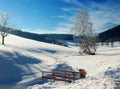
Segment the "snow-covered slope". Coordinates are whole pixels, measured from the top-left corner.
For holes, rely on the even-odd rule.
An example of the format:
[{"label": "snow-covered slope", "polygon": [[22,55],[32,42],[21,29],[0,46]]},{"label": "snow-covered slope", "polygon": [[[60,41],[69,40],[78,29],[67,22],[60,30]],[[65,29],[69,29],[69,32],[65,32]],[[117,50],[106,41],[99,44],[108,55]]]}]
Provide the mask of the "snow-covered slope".
[{"label": "snow-covered slope", "polygon": [[15,87],[14,89],[16,89],[16,85],[18,87],[25,87],[25,88],[19,88],[22,89],[26,89],[26,87],[27,86],[30,84],[34,83],[34,79],[35,81],[36,79],[35,83],[36,82],[40,81],[41,73],[40,71],[44,70],[48,70],[52,69],[56,66],[57,62],[58,56],[57,54],[72,53],[76,52],[72,49],[65,47],[52,44],[51,44],[40,42],[35,41],[19,37],[12,35],[8,35],[10,36],[5,39],[5,44],[7,45],[0,45],[0,89],[13,89],[13,87]]},{"label": "snow-covered slope", "polygon": [[[112,89],[120,87],[120,44],[118,44],[114,47],[109,47],[105,46],[101,47],[102,46],[98,47],[97,55],[86,55],[82,56],[78,54],[78,48],[74,47],[66,47],[40,42],[35,41],[19,37],[12,35],[8,35],[10,36],[5,39],[5,46],[1,45],[0,46],[0,89],[51,89]],[[58,81],[59,82],[53,82],[52,80],[44,81],[41,78],[41,72],[39,71],[45,70],[49,71],[55,68],[70,69],[83,68],[87,70],[87,78],[79,80],[74,81],[71,83],[66,83]]]},{"label": "snow-covered slope", "polygon": [[28,89],[120,89],[120,46],[119,46],[120,44],[118,44],[114,47],[106,47],[108,46],[99,47],[98,50],[97,55],[87,55],[83,56],[77,55],[73,55],[65,56],[58,60],[66,61],[70,66],[71,66],[75,69],[76,68],[82,68],[86,69],[88,73],[86,78],[80,80],[74,81],[71,83],[70,84],[61,82],[48,82],[43,84],[39,84],[39,83],[35,85],[29,87]]},{"label": "snow-covered slope", "polygon": [[[116,43],[115,47],[99,46],[97,53],[97,55],[86,55],[82,56],[75,54],[77,55],[72,55],[70,54],[66,56],[62,56],[62,58],[57,60],[67,61],[65,62],[73,68],[75,69],[78,68],[83,68],[87,70],[87,77],[84,79],[78,80],[73,82],[69,84],[70,83],[58,82],[54,82],[50,81],[46,83],[42,84],[37,84],[29,87],[28,89],[120,89],[120,44],[118,43]],[[72,48],[75,49],[77,48]]]}]

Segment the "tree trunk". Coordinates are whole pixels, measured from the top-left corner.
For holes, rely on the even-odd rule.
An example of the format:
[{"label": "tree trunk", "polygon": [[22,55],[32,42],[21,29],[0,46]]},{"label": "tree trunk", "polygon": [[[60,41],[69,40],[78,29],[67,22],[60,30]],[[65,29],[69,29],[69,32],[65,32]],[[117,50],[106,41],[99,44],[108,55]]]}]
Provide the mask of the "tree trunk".
[{"label": "tree trunk", "polygon": [[95,52],[92,52],[88,46],[87,45],[88,54],[93,55],[95,55]]},{"label": "tree trunk", "polygon": [[4,45],[4,36],[2,36],[2,45]]}]

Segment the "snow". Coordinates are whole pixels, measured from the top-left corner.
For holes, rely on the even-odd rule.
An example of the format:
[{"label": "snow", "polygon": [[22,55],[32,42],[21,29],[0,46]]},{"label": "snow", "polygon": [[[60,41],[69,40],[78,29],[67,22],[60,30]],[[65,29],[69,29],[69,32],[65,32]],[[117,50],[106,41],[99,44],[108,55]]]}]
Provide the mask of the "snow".
[{"label": "snow", "polygon": [[[72,45],[69,47],[60,46],[52,44],[45,43],[27,39],[12,35],[9,35],[9,37],[5,38],[5,44],[7,45],[0,45],[0,89],[120,89],[120,45],[119,43],[115,43],[115,47],[105,46],[99,46],[96,55],[79,55],[78,52],[78,48]],[[66,83],[62,81],[59,81],[53,82],[53,80],[47,80],[47,79],[43,81],[41,78],[41,71],[50,71],[53,69],[60,69],[73,70],[77,71],[76,68],[82,68],[86,70],[87,71],[87,75],[85,79],[75,80],[71,82],[73,83]]]}]

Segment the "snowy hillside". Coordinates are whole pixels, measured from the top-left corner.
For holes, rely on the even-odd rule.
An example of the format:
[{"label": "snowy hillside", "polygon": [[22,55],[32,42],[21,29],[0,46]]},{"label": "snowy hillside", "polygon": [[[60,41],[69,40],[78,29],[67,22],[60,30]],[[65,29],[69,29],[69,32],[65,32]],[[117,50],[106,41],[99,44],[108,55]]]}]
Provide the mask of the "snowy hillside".
[{"label": "snowy hillside", "polygon": [[36,83],[37,82],[40,81],[41,73],[40,71],[44,70],[48,70],[52,69],[56,66],[58,57],[59,57],[58,55],[62,53],[62,54],[67,55],[63,53],[68,53],[68,54],[76,52],[74,50],[66,47],[40,42],[35,41],[19,37],[12,35],[8,35],[10,36],[5,39],[5,46],[1,45],[0,46],[0,89],[13,89],[13,87],[15,87],[14,89],[15,89],[19,87],[25,87],[19,89],[26,89],[27,86],[34,83],[34,79]]},{"label": "snowy hillside", "polygon": [[[35,41],[19,37],[12,35],[8,35],[10,36],[5,39],[6,46],[0,45],[0,89],[51,89],[112,89],[120,87],[120,44],[117,43],[115,47],[106,47],[108,46],[99,47],[96,55],[93,56],[87,55],[82,56],[78,54],[78,48],[74,47],[66,47],[40,42]],[[53,82],[52,80],[48,80],[44,81],[41,78],[41,72],[39,71],[45,70],[49,71],[56,68],[67,69],[72,69],[76,70],[76,68],[83,68],[87,70],[88,74],[87,73],[87,78],[79,80],[74,81],[71,83],[66,83],[58,81],[59,82]]]},{"label": "snowy hillside", "polygon": [[67,61],[67,64],[71,66],[75,69],[76,68],[82,68],[86,69],[88,73],[87,78],[75,81],[69,84],[70,83],[56,82],[50,82],[52,81],[43,84],[39,84],[39,83],[35,85],[29,87],[28,89],[120,89],[120,46],[119,46],[120,44],[117,43],[115,47],[106,47],[108,46],[99,47],[97,54],[97,55],[92,56],[90,55],[81,56],[77,55],[70,55],[65,57],[65,56],[61,59],[58,60]]}]

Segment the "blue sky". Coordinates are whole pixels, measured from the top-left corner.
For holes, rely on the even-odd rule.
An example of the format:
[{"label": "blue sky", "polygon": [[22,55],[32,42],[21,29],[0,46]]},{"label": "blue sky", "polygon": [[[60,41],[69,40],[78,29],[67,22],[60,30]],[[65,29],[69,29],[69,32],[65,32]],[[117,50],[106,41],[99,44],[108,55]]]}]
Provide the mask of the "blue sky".
[{"label": "blue sky", "polygon": [[70,33],[70,28],[74,25],[72,24],[73,20],[73,19],[79,8],[80,7],[84,7],[88,9],[91,21],[92,23],[93,21],[93,28],[94,28],[96,32],[101,32],[112,27],[120,24],[120,0],[0,0],[0,13],[7,12],[9,12],[11,16],[11,24],[16,25],[14,26],[18,29],[21,29],[25,31],[28,31],[38,33]]}]

